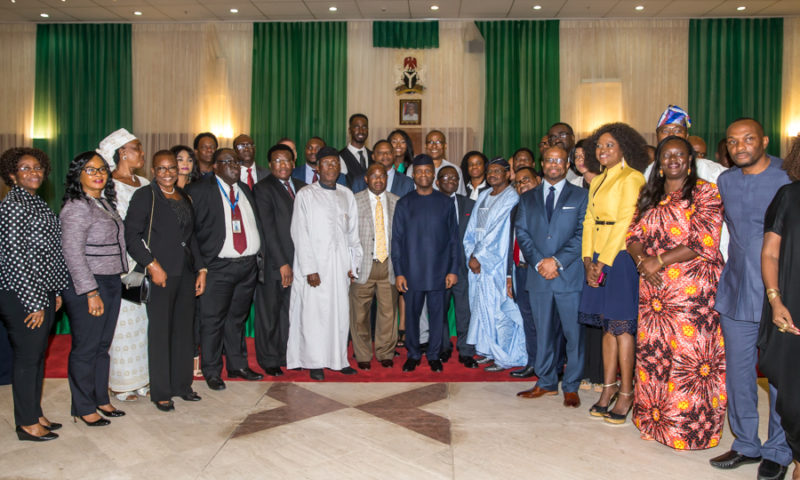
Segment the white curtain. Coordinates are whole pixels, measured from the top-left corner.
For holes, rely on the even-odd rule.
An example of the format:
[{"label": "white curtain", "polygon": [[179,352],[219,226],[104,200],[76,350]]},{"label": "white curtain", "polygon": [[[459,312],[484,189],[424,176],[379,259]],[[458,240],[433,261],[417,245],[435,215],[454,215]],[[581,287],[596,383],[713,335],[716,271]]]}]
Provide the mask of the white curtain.
[{"label": "white curtain", "polygon": [[[408,132],[414,142],[415,154],[421,153],[425,134],[432,129],[439,129],[446,135],[448,144],[447,159],[459,165],[463,154],[470,150],[481,148],[483,141],[483,123],[485,95],[485,59],[482,37],[472,21],[439,21],[439,49],[396,49],[372,47],[372,21],[354,21],[348,23],[348,115],[359,112],[369,116],[370,135],[368,141],[370,146],[396,128],[401,128]],[[403,59],[410,56],[417,59],[419,70],[419,83],[426,87],[420,95],[399,95],[394,91],[402,76]],[[416,126],[399,124],[399,99],[422,99],[421,125]]]},{"label": "white curtain", "polygon": [[782,112],[781,153],[782,157],[787,153],[791,139],[800,134],[800,91],[798,87],[800,80],[800,17],[786,17],[784,21],[784,32],[782,80]]},{"label": "white curtain", "polygon": [[32,135],[35,75],[36,24],[0,24],[0,71],[4,72],[3,80],[0,84],[0,102],[3,106],[4,113],[0,117],[0,151],[17,146],[30,146],[32,142]]},{"label": "white curtain", "polygon": [[133,113],[134,133],[142,142],[147,154],[145,173],[149,175],[149,163],[154,152],[178,144],[191,145],[195,134],[211,130],[218,138],[221,146],[230,146],[233,138],[241,133],[247,133],[250,128],[252,65],[252,41],[253,31],[251,23],[230,23],[188,24],[172,23],[168,24],[134,24],[132,30],[133,96]]},{"label": "white curtain", "polygon": [[[582,138],[607,121],[623,121],[635,128],[651,143],[655,143],[655,127],[659,117],[670,103],[688,109],[688,20],[610,20],[560,21],[560,44],[561,114],[562,120],[572,125],[578,138]],[[617,95],[591,95],[591,91],[615,91],[614,83],[620,83],[622,99]],[[608,112],[621,112],[620,118],[609,118]],[[593,98],[591,102],[581,102],[581,96]]]}]

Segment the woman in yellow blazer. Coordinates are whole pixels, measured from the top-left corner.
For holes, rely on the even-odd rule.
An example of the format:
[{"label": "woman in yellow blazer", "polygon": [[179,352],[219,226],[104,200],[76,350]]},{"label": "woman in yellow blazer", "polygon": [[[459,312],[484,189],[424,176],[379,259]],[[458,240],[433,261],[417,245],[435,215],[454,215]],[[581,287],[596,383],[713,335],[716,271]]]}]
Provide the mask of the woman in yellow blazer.
[{"label": "woman in yellow blazer", "polygon": [[[639,133],[624,123],[613,123],[602,126],[593,134],[591,142],[596,148],[587,148],[587,154],[594,156],[604,168],[602,173],[591,180],[589,199],[583,226],[582,253],[586,274],[586,280],[579,309],[581,323],[603,327],[603,339],[604,386],[600,399],[590,410],[591,415],[604,418],[608,423],[624,423],[633,402],[633,376],[635,357],[635,338],[638,314],[638,276],[635,264],[626,250],[625,236],[634,215],[640,188],[646,183],[642,174],[648,163],[645,141]],[[621,383],[616,382],[619,368]],[[616,399],[614,407],[609,406]]]}]

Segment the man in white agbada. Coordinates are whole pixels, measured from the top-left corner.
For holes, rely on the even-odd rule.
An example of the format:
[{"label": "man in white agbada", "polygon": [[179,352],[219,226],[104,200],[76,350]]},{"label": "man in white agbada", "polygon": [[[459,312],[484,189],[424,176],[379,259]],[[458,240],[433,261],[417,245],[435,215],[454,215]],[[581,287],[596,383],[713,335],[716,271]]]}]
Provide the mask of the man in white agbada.
[{"label": "man in white agbada", "polygon": [[356,370],[350,367],[347,357],[347,345],[349,329],[349,286],[363,255],[358,235],[358,212],[354,197],[350,190],[336,183],[340,173],[339,153],[331,147],[324,147],[317,152],[319,181],[300,189],[295,197],[291,228],[291,235],[295,248],[293,267],[294,277],[290,301],[289,318],[290,323],[287,350],[287,369],[300,368],[309,369],[311,379],[324,380],[323,368],[328,368],[346,374],[356,374]]}]

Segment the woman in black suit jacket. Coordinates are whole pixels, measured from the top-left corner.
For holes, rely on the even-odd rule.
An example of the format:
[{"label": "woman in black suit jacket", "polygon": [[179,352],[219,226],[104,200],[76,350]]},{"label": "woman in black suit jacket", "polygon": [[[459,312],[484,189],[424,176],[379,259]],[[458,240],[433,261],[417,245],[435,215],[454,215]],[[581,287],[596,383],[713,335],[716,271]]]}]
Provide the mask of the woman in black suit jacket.
[{"label": "woman in black suit jacket", "polygon": [[194,345],[193,338],[194,298],[204,292],[206,271],[201,264],[194,235],[194,216],[190,198],[177,186],[178,168],[175,155],[170,150],[161,150],[154,155],[152,164],[153,182],[150,187],[137,190],[132,197],[125,222],[126,242],[129,254],[140,265],[144,265],[152,281],[151,297],[147,307],[149,321],[148,334],[148,346],[151,399],[160,411],[174,411],[173,396],[178,396],[187,401],[197,401],[201,399],[192,389]]}]

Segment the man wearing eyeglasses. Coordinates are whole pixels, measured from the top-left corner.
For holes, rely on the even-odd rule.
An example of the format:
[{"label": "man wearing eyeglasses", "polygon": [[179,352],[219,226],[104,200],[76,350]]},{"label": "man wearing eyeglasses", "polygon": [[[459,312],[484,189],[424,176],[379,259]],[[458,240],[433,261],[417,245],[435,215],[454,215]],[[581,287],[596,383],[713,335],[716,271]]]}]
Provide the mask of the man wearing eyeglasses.
[{"label": "man wearing eyeglasses", "polygon": [[238,158],[242,163],[240,171],[240,181],[246,184],[252,192],[256,183],[270,174],[268,169],[255,164],[255,147],[253,139],[249,136],[245,134],[241,134],[234,139],[233,146]]},{"label": "man wearing eyeglasses", "polygon": [[200,342],[202,357],[201,367],[208,386],[213,390],[225,390],[225,384],[221,377],[223,346],[225,351],[228,376],[258,381],[264,377],[248,368],[247,353],[242,341],[244,324],[248,316],[258,275],[259,263],[257,259],[263,238],[259,219],[256,214],[254,198],[249,188],[241,180],[241,161],[233,149],[221,148],[212,157],[213,174],[189,185],[185,191],[192,197],[195,214],[195,231],[203,264],[208,268],[205,293],[199,297]]},{"label": "man wearing eyeglasses", "polygon": [[[426,135],[425,144],[426,154],[432,158],[435,169],[434,178],[438,178],[438,172],[445,166],[451,166],[456,169],[459,179],[458,189],[455,192],[461,195],[466,195],[466,191],[461,169],[454,164],[445,159],[446,155],[447,145],[444,133],[438,130],[432,130]],[[412,178],[414,166],[412,164],[408,170],[407,175]],[[438,190],[438,185],[434,182],[433,189]]]}]

